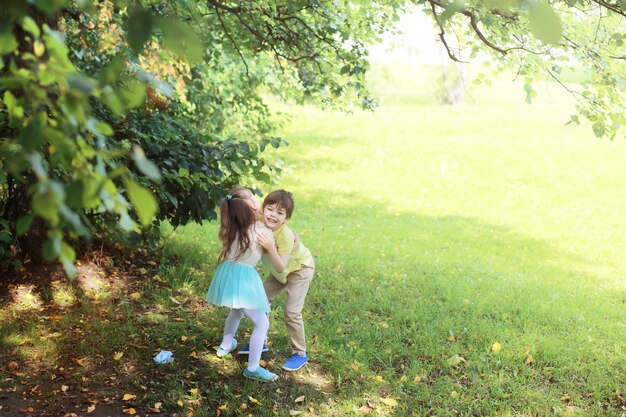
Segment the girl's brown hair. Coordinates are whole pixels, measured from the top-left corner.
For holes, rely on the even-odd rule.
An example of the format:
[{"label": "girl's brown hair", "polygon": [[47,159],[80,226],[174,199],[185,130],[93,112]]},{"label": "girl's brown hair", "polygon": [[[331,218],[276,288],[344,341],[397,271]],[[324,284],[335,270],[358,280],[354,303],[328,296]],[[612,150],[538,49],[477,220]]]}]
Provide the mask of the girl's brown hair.
[{"label": "girl's brown hair", "polygon": [[233,256],[236,261],[251,245],[251,240],[248,231],[252,227],[256,220],[256,214],[250,206],[248,193],[252,193],[246,187],[240,186],[235,186],[226,197],[222,200],[220,210],[220,222],[219,237],[223,246],[218,259],[220,262],[224,260],[235,243],[236,243],[238,248],[237,253]]}]

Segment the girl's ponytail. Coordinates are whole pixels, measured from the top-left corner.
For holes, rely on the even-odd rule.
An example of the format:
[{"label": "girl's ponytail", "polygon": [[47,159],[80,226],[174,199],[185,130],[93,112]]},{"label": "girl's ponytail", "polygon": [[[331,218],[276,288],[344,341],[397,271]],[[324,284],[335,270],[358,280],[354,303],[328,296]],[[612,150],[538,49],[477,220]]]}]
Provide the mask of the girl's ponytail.
[{"label": "girl's ponytail", "polygon": [[222,244],[222,249],[217,260],[221,262],[228,256],[232,249],[236,247],[236,252],[233,254],[235,259],[239,258],[251,245],[251,240],[248,232],[250,228],[256,220],[256,216],[249,203],[249,198],[250,190],[242,186],[236,186],[222,201],[220,207],[220,222],[219,237]]}]

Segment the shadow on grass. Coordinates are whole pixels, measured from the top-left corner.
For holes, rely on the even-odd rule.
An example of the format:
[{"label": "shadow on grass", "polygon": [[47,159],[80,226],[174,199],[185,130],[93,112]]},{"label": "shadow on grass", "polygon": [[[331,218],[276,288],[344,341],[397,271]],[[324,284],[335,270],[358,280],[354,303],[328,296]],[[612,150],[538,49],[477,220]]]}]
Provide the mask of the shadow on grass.
[{"label": "shadow on grass", "polygon": [[[162,415],[228,415],[358,415],[370,413],[388,415],[543,415],[551,413],[574,415],[616,415],[623,405],[618,394],[623,373],[623,295],[616,291],[594,292],[595,278],[581,272],[582,259],[558,251],[551,244],[461,216],[435,218],[394,211],[351,194],[333,196],[331,205],[316,203],[329,200],[324,191],[297,197],[312,210],[297,212],[291,224],[316,257],[317,273],[307,300],[305,314],[311,363],[297,373],[278,372],[281,378],[274,384],[255,383],[242,378],[245,357],[216,358],[212,347],[219,343],[227,309],[216,309],[202,301],[212,270],[195,283],[155,279],[153,274],[126,273],[123,269],[103,271],[105,284],[86,292],[77,291],[64,307],[57,304],[54,285],[49,286],[41,303],[30,310],[7,298],[1,308],[0,354],[6,359],[0,383],[3,392],[27,401],[39,414],[95,410],[89,414],[133,409],[144,414],[161,402]],[[283,295],[274,304],[270,337],[272,349],[262,357],[275,372],[290,353],[282,317]],[[187,234],[182,227],[180,239],[168,241],[166,251],[180,254],[183,263],[190,245],[201,245],[202,228]],[[161,349],[174,351],[175,363],[158,367],[151,359]],[[211,268],[215,254],[198,251],[195,269]],[[238,337],[242,345],[247,339],[244,321]],[[501,344],[501,352],[493,352],[494,342]],[[137,396],[124,401],[124,394]],[[0,403],[7,406],[8,394]]]},{"label": "shadow on grass", "polygon": [[[262,401],[263,407],[250,401],[234,414],[255,406],[254,415],[272,415],[275,406],[279,415],[294,413],[354,415],[370,412],[399,415],[428,414],[539,414],[612,415],[624,405],[618,393],[624,368],[622,343],[624,296],[618,289],[597,290],[598,279],[585,272],[585,261],[573,254],[560,252],[552,244],[473,219],[451,216],[435,218],[408,212],[395,212],[352,194],[319,191],[297,197],[310,211],[298,211],[290,224],[316,256],[317,272],[304,309],[312,363],[300,374],[284,374],[279,383],[264,386],[251,385],[236,372],[225,378],[231,392],[213,392],[220,404],[237,402],[249,395]],[[270,336],[274,349],[264,356],[273,371],[289,356],[289,342],[282,321],[283,295],[275,301]],[[216,317],[207,318],[215,328],[200,334],[218,344],[226,311],[218,311]],[[195,291],[201,297],[209,282],[203,279]],[[177,253],[177,241],[168,250]],[[496,341],[502,352],[494,352]]]}]

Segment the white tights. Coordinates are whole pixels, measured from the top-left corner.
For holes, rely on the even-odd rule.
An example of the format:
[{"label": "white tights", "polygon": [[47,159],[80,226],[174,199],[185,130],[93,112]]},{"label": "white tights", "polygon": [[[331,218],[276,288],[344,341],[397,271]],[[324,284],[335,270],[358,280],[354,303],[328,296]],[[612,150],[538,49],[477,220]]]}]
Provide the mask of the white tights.
[{"label": "white tights", "polygon": [[240,321],[245,314],[252,322],[254,327],[251,334],[249,346],[250,349],[247,369],[253,373],[259,366],[263,344],[266,338],[269,327],[269,320],[267,316],[263,311],[256,309],[231,309],[225,323],[224,330],[223,339],[220,346],[224,349],[230,349],[234,336],[238,328]]}]

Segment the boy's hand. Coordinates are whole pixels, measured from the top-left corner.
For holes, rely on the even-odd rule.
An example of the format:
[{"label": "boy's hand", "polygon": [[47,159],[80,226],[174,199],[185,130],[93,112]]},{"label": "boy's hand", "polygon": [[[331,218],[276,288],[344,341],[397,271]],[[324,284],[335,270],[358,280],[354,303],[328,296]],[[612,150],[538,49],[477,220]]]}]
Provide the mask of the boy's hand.
[{"label": "boy's hand", "polygon": [[266,232],[259,234],[257,239],[259,244],[261,245],[261,247],[268,251],[272,248],[275,248],[275,241],[272,233]]}]

